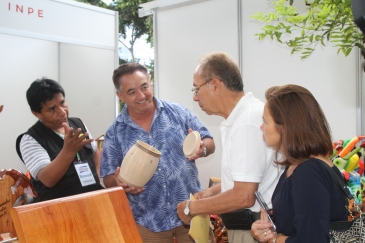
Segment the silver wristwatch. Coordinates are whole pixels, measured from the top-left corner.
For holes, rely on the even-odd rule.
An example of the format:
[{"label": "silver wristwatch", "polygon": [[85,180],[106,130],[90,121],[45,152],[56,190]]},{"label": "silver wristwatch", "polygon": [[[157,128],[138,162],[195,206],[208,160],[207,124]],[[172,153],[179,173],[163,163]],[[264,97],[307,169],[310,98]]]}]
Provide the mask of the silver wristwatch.
[{"label": "silver wristwatch", "polygon": [[189,203],[190,205],[190,200],[188,200],[185,207],[184,212],[184,214],[188,216],[190,214]]},{"label": "silver wristwatch", "polygon": [[203,157],[206,157],[207,155],[207,150],[205,146],[203,148]]}]

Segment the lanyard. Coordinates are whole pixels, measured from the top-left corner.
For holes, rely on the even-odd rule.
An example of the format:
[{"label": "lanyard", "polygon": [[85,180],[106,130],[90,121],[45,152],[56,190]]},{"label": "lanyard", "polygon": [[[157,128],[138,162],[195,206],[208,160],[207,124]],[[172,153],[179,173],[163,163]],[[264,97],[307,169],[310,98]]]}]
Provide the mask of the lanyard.
[{"label": "lanyard", "polygon": [[[58,135],[63,139],[64,139],[64,135],[57,132],[57,131],[53,131]],[[81,162],[80,157],[78,152],[77,151],[76,156],[78,161]]]}]

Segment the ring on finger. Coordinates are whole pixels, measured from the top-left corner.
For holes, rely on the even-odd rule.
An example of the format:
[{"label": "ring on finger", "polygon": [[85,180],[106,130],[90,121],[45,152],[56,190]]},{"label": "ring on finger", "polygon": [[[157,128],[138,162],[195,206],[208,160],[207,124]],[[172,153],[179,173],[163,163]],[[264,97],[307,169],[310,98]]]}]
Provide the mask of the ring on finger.
[{"label": "ring on finger", "polygon": [[264,234],[265,238],[267,236],[267,232],[265,230]]}]

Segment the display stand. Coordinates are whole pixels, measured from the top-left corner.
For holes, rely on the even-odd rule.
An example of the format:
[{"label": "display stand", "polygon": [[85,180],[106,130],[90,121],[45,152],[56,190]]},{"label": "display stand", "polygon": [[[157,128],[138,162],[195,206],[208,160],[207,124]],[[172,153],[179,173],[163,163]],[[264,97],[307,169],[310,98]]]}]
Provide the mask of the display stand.
[{"label": "display stand", "polygon": [[139,233],[136,223],[134,219],[124,190],[120,187],[114,187],[67,197],[27,205],[11,208],[10,212],[18,237],[20,243],[38,243],[61,242],[75,243],[84,242],[107,242],[130,243],[142,243],[142,239]]}]

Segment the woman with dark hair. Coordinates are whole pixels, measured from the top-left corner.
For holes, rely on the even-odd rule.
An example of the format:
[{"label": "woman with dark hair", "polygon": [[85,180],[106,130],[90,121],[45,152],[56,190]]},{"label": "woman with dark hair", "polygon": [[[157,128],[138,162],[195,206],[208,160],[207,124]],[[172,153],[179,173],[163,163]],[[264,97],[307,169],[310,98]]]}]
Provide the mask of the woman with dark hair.
[{"label": "woman with dark hair", "polygon": [[341,177],[340,172],[327,157],[332,151],[332,145],[329,126],[321,107],[311,93],[306,89],[295,84],[269,88],[266,92],[267,101],[264,108],[263,121],[261,128],[266,145],[275,149],[276,153],[276,163],[287,166],[278,183],[272,197],[274,223],[277,231],[271,231],[271,224],[268,220],[266,213],[261,209],[261,220],[256,221],[252,226],[251,233],[258,242],[280,243],[299,242],[321,243],[330,242],[329,229],[330,221],[338,221],[347,220],[347,212],[344,201],[326,166],[330,166]]}]

